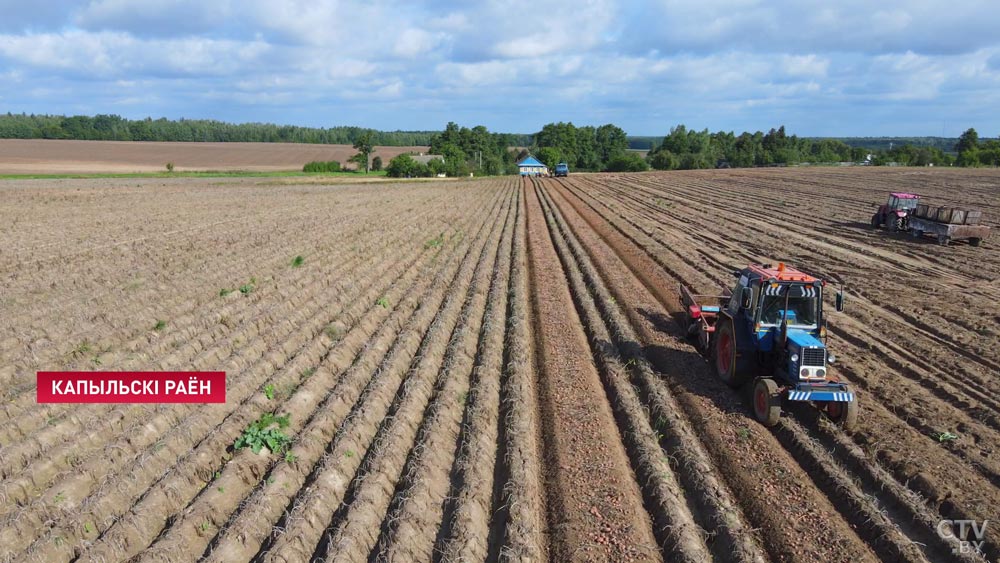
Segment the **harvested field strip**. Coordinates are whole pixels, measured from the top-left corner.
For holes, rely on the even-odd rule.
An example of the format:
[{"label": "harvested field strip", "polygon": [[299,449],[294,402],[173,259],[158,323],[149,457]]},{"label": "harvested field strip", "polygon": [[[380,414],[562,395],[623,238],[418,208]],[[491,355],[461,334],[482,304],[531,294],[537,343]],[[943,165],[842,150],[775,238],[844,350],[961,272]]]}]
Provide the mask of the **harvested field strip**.
[{"label": "harvested field strip", "polygon": [[[332,520],[326,554],[319,549],[315,556],[345,560],[366,560],[379,539],[372,528],[375,523],[383,522],[380,550],[373,557],[404,560],[429,560],[432,556],[433,543],[440,523],[433,520],[435,514],[440,519],[440,508],[449,483],[448,476],[456,447],[463,403],[467,400],[470,374],[474,360],[489,289],[502,238],[515,212],[514,201],[515,193],[511,191],[511,200],[501,229],[496,229],[480,257],[435,379],[409,379],[393,412],[391,421],[383,424],[376,439],[377,447],[371,449],[345,498],[345,503]],[[398,546],[389,545],[390,539],[409,534],[401,554]],[[426,463],[442,473],[430,478],[422,475]],[[426,498],[434,493],[427,490],[432,484],[443,489],[436,501]],[[413,503],[419,503],[420,511],[412,512]],[[418,535],[422,527],[427,533]]]},{"label": "harvested field strip", "polygon": [[[282,300],[283,311],[277,309],[269,313],[267,317],[257,320],[252,326],[254,333],[243,333],[236,339],[252,343],[259,327],[272,323],[283,327],[283,331],[295,326],[287,322],[283,324],[277,322],[281,319],[300,318],[308,318],[320,310],[320,302],[313,299],[308,299],[308,292],[304,296],[304,304],[309,307],[303,310],[292,300]],[[82,441],[77,434],[77,440],[72,445],[72,459],[78,463],[84,459],[84,455],[87,451],[86,446],[89,441],[99,446],[108,430],[96,421],[86,426],[94,429]],[[113,419],[119,428],[128,429],[129,413],[149,416],[153,411],[146,406],[134,406],[127,410],[115,409],[121,412],[120,417]],[[35,467],[31,474],[32,483],[37,487],[42,485],[39,468]],[[49,453],[49,459],[45,460],[49,466],[58,461],[66,462],[65,456]],[[138,428],[148,423],[146,417],[140,417],[132,424],[130,428]],[[400,262],[395,265],[396,271],[404,271],[413,265],[409,262]],[[192,408],[182,406],[161,409],[167,411],[187,411]],[[55,444],[57,436],[48,438],[47,443]],[[181,412],[174,415],[177,419],[186,416],[185,412]],[[48,451],[43,448],[37,448],[36,455]],[[263,353],[263,349],[259,345],[256,349],[257,354]],[[292,351],[288,344],[284,344],[286,353]],[[215,356],[217,361],[226,359],[219,354]],[[12,484],[8,481],[4,487],[9,491]],[[157,436],[149,436],[149,441],[155,441]],[[17,449],[7,455],[13,456]],[[131,441],[134,447],[135,443],[134,437]],[[34,444],[29,441],[21,444]],[[102,420],[99,413],[97,419]],[[176,420],[168,425],[176,424]],[[220,345],[227,344],[225,340]],[[72,406],[60,405],[67,408]],[[326,319],[327,324],[331,321]]]},{"label": "harvested field strip", "polygon": [[[705,559],[704,539],[683,535],[711,530],[719,534],[709,546],[716,558],[734,557],[739,560],[762,560],[762,554],[725,486],[717,480],[716,471],[687,420],[680,416],[681,410],[670,392],[654,372],[641,347],[632,327],[575,235],[571,232],[564,216],[545,189],[541,190],[547,211],[551,214],[550,224],[564,263],[571,264],[570,279],[577,300],[582,303],[591,342],[605,343],[599,353],[611,373],[625,374],[605,383],[621,401],[627,426],[621,432],[639,442],[634,446],[637,450],[640,482],[660,483],[661,490],[653,488],[647,504],[666,507],[658,517],[661,532],[678,533],[678,537],[661,537],[661,543],[677,545],[680,552],[672,556],[693,560]],[[636,437],[645,435],[645,444]],[[673,477],[673,471],[685,467]],[[672,467],[665,462],[675,460]],[[660,452],[661,443],[667,452]],[[692,517],[699,521],[694,527]]]},{"label": "harvested field strip", "polygon": [[[401,271],[408,271],[412,264],[413,263],[403,263],[399,265]],[[92,533],[94,530],[95,526],[89,524],[85,527],[88,528],[85,532]],[[293,320],[290,322],[288,322],[288,326],[293,326],[297,323]],[[379,294],[375,294],[372,299],[368,301],[369,303],[374,301],[374,297]],[[61,492],[58,496],[61,498],[65,496]],[[323,328],[320,326],[316,328]],[[458,235],[461,235],[460,231]]]},{"label": "harvested field strip", "polygon": [[[928,382],[931,386],[940,388],[940,384],[935,381],[942,379],[944,380],[955,379],[947,374],[952,371],[946,368],[942,368],[942,370],[936,374],[936,377],[934,378],[935,382]],[[908,354],[899,355],[901,358],[907,356]],[[968,387],[968,382],[961,382]],[[931,354],[927,354],[925,357],[931,356]],[[955,393],[959,392],[957,387]],[[914,341],[918,341],[920,339],[914,339]]]},{"label": "harvested field strip", "polygon": [[[497,480],[500,386],[502,374],[507,315],[510,309],[512,263],[517,225],[522,218],[520,190],[515,190],[513,205],[498,248],[497,262],[491,282],[472,374],[461,425],[458,451],[448,490],[433,506],[443,505],[442,523],[439,530],[435,530],[434,556],[449,562],[464,559],[485,561],[489,555],[490,522],[494,513],[493,494]],[[426,443],[421,443],[425,450],[430,446]]]},{"label": "harvested field strip", "polygon": [[[904,548],[900,546],[909,546],[909,542],[905,540],[902,542],[891,546],[888,551],[883,551],[881,556],[899,559],[898,553]],[[824,461],[828,461],[830,465],[817,464],[817,468],[811,468],[811,472],[815,473],[824,474],[824,472],[829,471],[836,467],[836,463],[831,459],[824,459]],[[605,272],[614,272],[624,270],[623,265],[617,267],[613,264],[604,264],[600,271]],[[892,524],[886,523],[885,528],[879,532],[885,534],[895,534],[895,528]],[[788,509],[797,502],[794,497],[786,497],[783,502]],[[784,485],[776,484],[773,488],[769,487],[772,495],[775,494],[775,490],[780,491],[788,486]],[[791,482],[801,481],[807,477],[804,475],[799,475],[798,478],[790,481]],[[713,434],[726,434],[725,429],[719,429]],[[703,372],[701,377],[706,378],[711,377],[705,372],[708,370],[698,370]],[[681,330],[675,328],[671,330],[676,334],[684,334]],[[634,304],[634,306],[640,306],[633,297],[629,302]],[[827,505],[826,510],[832,512],[835,508],[831,505]],[[785,523],[785,526],[796,526],[797,524],[793,522]],[[869,538],[869,541],[873,541],[878,540],[878,536],[874,536],[873,538]],[[815,502],[815,498],[822,495],[815,495],[814,492],[813,499],[808,502]],[[871,505],[871,509],[877,514],[877,507]],[[710,443],[714,441],[711,436],[706,436],[706,437]],[[645,273],[637,272],[640,277],[645,277]],[[644,341],[649,342],[649,336],[644,336]],[[629,265],[629,268],[636,268],[634,261],[633,264]],[[844,527],[841,530],[840,535],[848,528]],[[923,560],[919,557],[911,560]],[[671,374],[672,370],[668,369],[668,374]],[[730,478],[734,478],[734,475],[730,474]],[[766,444],[772,448],[775,446],[770,446],[770,443]],[[733,434],[732,429],[728,433]],[[744,441],[750,439],[747,436]],[[760,498],[758,502],[765,500]],[[756,447],[765,446],[761,444]],[[852,518],[848,515],[845,515],[850,519]],[[722,392],[727,392],[723,388]],[[840,475],[837,473],[832,473],[835,475]],[[876,542],[875,547],[879,547]],[[623,299],[628,296],[622,296]],[[835,496],[840,496],[839,494],[835,494]],[[740,485],[742,487],[747,485]],[[752,515],[754,512],[750,511]],[[643,283],[649,283],[648,281]],[[876,551],[881,551],[877,549]]]},{"label": "harvested field strip", "polygon": [[[906,374],[919,380],[924,385],[949,402],[956,402],[960,405],[968,404],[966,400],[956,399],[960,387],[953,387],[941,382],[955,379],[948,375],[951,371],[946,368],[936,372],[932,377],[925,377],[915,370],[907,368]],[[975,421],[961,411],[953,411],[949,414],[943,414],[944,408],[938,408],[934,415],[925,416],[925,420],[934,420],[940,425],[951,420],[951,427],[963,427],[978,440],[992,440],[993,434],[976,430],[982,428],[979,422]],[[913,401],[900,391],[913,386],[908,379],[890,383],[879,377],[874,384],[882,386],[889,385],[891,392],[886,393],[887,401],[896,404],[898,409],[922,409],[927,401]],[[989,480],[993,483],[997,483],[996,463],[986,458],[980,453],[984,450],[977,448],[971,456],[972,465]],[[919,419],[911,416],[903,420],[929,439],[936,430],[927,424],[914,422]],[[884,341],[875,334],[871,334],[868,341],[882,344],[877,350],[883,353],[896,347],[892,342]],[[901,351],[897,358],[891,361],[897,365],[909,363],[909,354]],[[950,452],[968,459],[970,455],[961,450],[948,449]],[[983,421],[995,428],[995,417],[984,417]],[[966,394],[971,392],[973,397],[979,398],[983,395],[968,390],[973,389],[966,384]],[[987,399],[986,403],[979,401],[979,405],[988,405],[993,402]],[[859,326],[856,332],[866,332],[865,328]],[[941,444],[932,441],[937,447]],[[924,357],[933,356],[927,353]],[[916,338],[912,341],[920,341]]]},{"label": "harvested field strip", "polygon": [[[882,500],[891,504],[906,506],[911,506],[913,502],[912,496],[905,494],[905,487],[902,491],[896,488],[890,498],[883,498]],[[928,491],[932,491],[931,498],[935,498],[933,494],[934,489],[929,489],[921,486],[919,481],[914,482],[904,474],[899,474],[897,470],[897,478],[900,478],[904,482],[908,483],[911,487],[916,483],[918,487],[917,490],[926,495]],[[667,249],[666,245],[661,246],[659,243],[654,243],[654,246],[649,248],[658,248],[657,252],[650,252],[650,257],[655,258],[657,253]],[[958,514],[966,515],[971,514],[982,514],[981,509],[972,508],[972,512],[966,512],[966,510],[957,511]],[[951,467],[959,474],[963,474],[963,478],[969,478],[968,471],[956,466]],[[950,512],[946,517],[952,517],[951,514],[956,514],[956,506],[952,503],[946,503]],[[871,461],[866,462],[869,466],[868,473],[878,473],[878,470],[873,467]],[[914,533],[918,536],[927,534],[927,532],[923,530],[916,530],[910,533]],[[903,528],[911,529],[913,528],[908,527],[906,522],[897,522],[896,524]],[[910,511],[922,512],[926,509],[913,507],[908,509]],[[981,485],[979,489],[981,491],[990,489],[990,485]],[[573,191],[582,197],[587,198],[580,189]],[[620,219],[621,217],[616,217],[612,214],[610,217],[611,222],[615,224],[615,219]],[[634,242],[636,236],[643,236],[640,234],[633,233],[631,236]],[[679,277],[683,280],[690,284],[690,278]],[[615,225],[620,229],[625,228],[620,225]],[[876,404],[872,408],[880,410]],[[601,206],[597,205],[594,209],[600,209]],[[865,408],[868,408],[868,402],[865,402]],[[987,544],[988,549],[992,549],[991,545]],[[640,247],[644,247],[641,243],[637,243]],[[967,506],[974,507],[976,504],[967,505]],[[626,235],[627,228],[622,232]],[[691,284],[695,287],[699,286],[696,284]],[[877,495],[880,497],[884,497],[884,495]],[[673,276],[678,276],[675,272]],[[963,516],[953,516],[959,518]],[[589,203],[593,205],[593,201]],[[626,226],[629,222],[625,222]],[[633,223],[632,227],[636,227]],[[937,535],[929,537],[933,538]],[[898,483],[896,486],[899,487]]]},{"label": "harvested field strip", "polygon": [[[354,307],[359,312],[345,315],[340,322],[358,317],[358,313],[364,309],[370,307],[369,304],[374,302],[376,297],[384,293],[374,288],[369,291],[369,298],[362,298],[355,303]],[[229,423],[227,427],[233,429],[228,431],[229,435],[222,438],[223,444],[232,442],[233,432],[238,432],[241,427],[245,426],[246,422],[243,420],[250,416],[256,415],[245,415],[237,421]],[[329,325],[330,319],[322,319],[322,322],[316,323],[311,323],[314,334],[321,334],[325,327]],[[285,378],[298,378],[300,371],[306,368],[307,363],[303,363],[297,370],[290,370],[286,371]],[[314,349],[317,344],[322,347],[327,346],[332,342],[328,335],[324,335],[318,340],[314,340]],[[209,476],[213,474],[213,471],[209,469],[201,470],[202,475],[201,479],[205,481],[209,480]],[[402,264],[399,271],[405,272],[409,270],[409,264]],[[253,397],[254,401],[261,402],[261,398],[259,394]],[[211,444],[200,444],[204,449],[208,450]],[[376,313],[384,309],[381,307],[375,307]],[[281,388],[281,385],[287,385],[287,383],[279,383],[276,387]],[[315,358],[315,351],[309,355]],[[349,328],[349,324],[339,329]],[[216,442],[220,439],[216,437]]]},{"label": "harvested field strip", "polygon": [[[924,377],[921,372],[931,366],[926,366],[922,369],[908,369],[896,384],[886,377],[898,377],[894,371],[872,380],[872,384],[884,390],[883,401],[897,405],[895,412],[883,410],[873,404],[874,410],[897,419],[918,432],[913,438],[969,461],[971,466],[991,482],[995,482],[996,470],[991,467],[995,464],[987,458],[990,448],[981,448],[978,443],[965,448],[932,439],[928,434],[936,434],[942,426],[961,429],[974,437],[976,441],[995,442],[996,432],[986,431],[961,410],[952,410],[950,414],[945,413],[946,409],[939,409],[924,422],[911,412],[937,403],[934,399],[927,400],[926,391],[915,389],[910,393],[922,397],[915,399],[899,392],[911,385],[907,379],[915,377],[937,395],[944,391],[942,381],[952,379],[948,374],[958,370],[943,368],[932,378]],[[995,495],[994,486],[978,480],[962,467],[951,463],[947,471],[933,465],[925,469],[939,474],[942,482],[961,482],[967,485],[943,488],[929,483],[924,479],[912,479],[917,474],[927,474],[912,470],[912,463],[920,460],[900,462],[911,457],[902,450],[881,458],[883,462],[888,460],[898,478],[937,504],[945,497],[967,497],[962,503],[947,502],[946,513],[960,519],[963,514],[983,513],[982,494]],[[855,382],[863,382],[872,377],[867,373],[871,367],[879,364],[864,359],[865,367],[855,367],[851,360],[856,352],[851,352],[840,368],[853,377]],[[870,333],[868,342],[854,337],[853,344],[862,350],[872,349],[872,341],[882,344],[874,349],[884,356],[896,346],[892,343]],[[907,365],[911,352],[900,352],[896,365]],[[918,335],[907,341],[910,346],[918,345],[923,340]],[[864,443],[879,443],[881,438],[864,436]],[[834,326],[835,334],[850,339],[846,332]],[[992,426],[994,420],[991,416],[979,419]],[[923,355],[924,360],[935,357],[934,353],[928,352]],[[957,402],[956,406],[968,404],[969,398]],[[976,496],[968,496],[970,490],[980,491]],[[853,327],[857,324],[851,319],[846,322]],[[856,332],[864,333],[866,329],[859,327]],[[956,509],[961,503],[969,508]],[[977,407],[983,403],[972,401]],[[948,426],[947,419],[955,421]],[[885,444],[890,447],[899,444]],[[956,481],[955,475],[962,475]],[[908,411],[912,414],[900,415]]]},{"label": "harvested field strip", "polygon": [[[477,530],[460,532],[461,539],[487,539],[497,442],[499,373],[501,365],[512,239],[517,213],[517,192],[512,190],[512,204],[501,233],[489,281],[476,286],[483,288],[466,303],[464,317],[471,317],[470,329],[479,323],[479,331],[458,332],[460,341],[453,338],[453,347],[443,371],[444,385],[436,391],[394,497],[387,520],[391,525],[384,527],[377,557],[390,559],[431,560],[439,551],[434,542],[447,530],[445,522],[449,519],[445,505],[448,499],[456,499],[460,514],[470,502],[477,501],[476,512],[465,521],[479,526]],[[461,445],[460,431],[466,440],[476,440],[477,451],[456,453]],[[450,488],[460,483],[476,487],[464,498]],[[486,559],[485,540],[480,546],[479,554],[464,552],[465,557]]]},{"label": "harvested field strip", "polygon": [[[229,463],[221,475],[217,475],[212,484],[216,489],[206,488],[206,492],[199,496],[196,503],[185,508],[182,517],[175,520],[172,524],[142,556],[153,559],[166,558],[180,554],[194,559],[204,551],[211,537],[200,528],[203,522],[210,522],[213,530],[220,528],[226,521],[213,522],[214,515],[233,513],[247,495],[258,488],[270,486],[265,479],[259,478],[267,475],[273,479],[276,461],[247,454]],[[378,344],[366,347],[368,351],[386,350],[405,319],[412,315],[418,304],[413,300],[405,300],[405,306],[394,311],[395,319],[391,318],[384,324],[385,330],[380,332]],[[311,413],[309,421],[327,410],[317,406],[323,397],[320,393],[307,392],[303,400],[308,402],[295,408],[288,408],[288,412]],[[425,282],[414,288],[402,288],[394,295],[389,296],[396,302],[411,294],[419,295],[432,279],[428,276]],[[306,419],[299,417],[299,423],[293,422],[288,429],[288,433],[293,436],[297,434]],[[240,481],[240,475],[246,474],[260,476],[253,482]],[[332,387],[326,383],[325,388]],[[298,399],[298,394],[292,400]],[[219,491],[219,486],[225,490]]]},{"label": "harvested field strip", "polygon": [[[267,477],[273,484],[259,485],[252,495],[243,501],[241,510],[232,517],[209,545],[205,555],[211,558],[216,552],[228,557],[240,552],[248,559],[253,556],[272,533],[272,526],[277,522],[297,491],[315,480],[316,465],[322,455],[324,460],[330,460],[330,441],[342,424],[353,424],[352,419],[345,419],[351,408],[351,400],[360,405],[365,402],[355,393],[344,395],[347,385],[358,385],[371,368],[378,366],[376,373],[405,368],[405,363],[411,356],[416,346],[396,339],[399,329],[404,328],[404,334],[415,333],[414,320],[418,321],[434,310],[426,300],[458,269],[458,258],[472,251],[465,250],[448,258],[450,263],[438,272],[432,283],[408,299],[420,307],[423,317],[411,315],[407,323],[386,331],[377,345],[366,347],[325,403],[318,411],[292,450],[296,462],[286,465],[278,464]],[[369,398],[373,394],[370,386],[361,392]],[[351,450],[347,458],[352,459],[356,456]],[[378,356],[384,356],[379,366]]]},{"label": "harvested field strip", "polygon": [[[73,323],[53,323],[54,328],[75,327],[79,334],[48,334],[49,339],[56,337],[65,342],[89,342],[95,351],[113,343],[115,348],[110,354],[102,354],[102,363],[109,365],[120,359],[132,361],[149,361],[151,328],[155,322],[155,317],[143,315],[137,318],[134,314],[125,319],[114,319],[114,311],[126,311],[136,309],[121,307],[132,301],[139,303],[157,302],[157,308],[164,311],[187,310],[180,314],[171,313],[167,338],[157,338],[161,351],[167,346],[186,341],[190,335],[201,334],[191,330],[188,335],[178,335],[176,331],[188,326],[188,319],[193,315],[207,320],[204,308],[215,308],[220,305],[232,305],[232,300],[220,300],[217,296],[220,287],[235,288],[251,276],[272,272],[279,275],[288,271],[288,255],[277,254],[267,259],[265,268],[245,266],[246,256],[253,247],[272,240],[270,235],[227,240],[222,245],[189,245],[173,250],[186,256],[200,252],[202,248],[212,248],[212,253],[203,258],[185,258],[185,269],[195,269],[202,263],[213,263],[212,276],[219,279],[206,285],[202,276],[167,275],[162,281],[139,280],[138,289],[126,289],[114,295],[104,291],[94,292],[104,298],[111,297],[116,307],[102,307],[102,301],[95,299],[93,306],[110,311],[102,316],[104,324],[111,326],[116,334],[128,329],[132,334],[121,339],[141,347],[146,354],[128,358],[136,350],[132,346],[110,341],[94,340],[93,335],[108,331],[101,325],[87,326],[87,322]],[[370,240],[364,235],[372,228],[361,223],[346,223],[343,228],[356,231],[360,246],[368,247],[381,236]],[[291,239],[300,238],[303,233],[317,233],[317,229],[305,231],[274,223],[275,235]],[[109,265],[109,269],[135,259],[128,254],[101,257],[98,262]],[[293,244],[295,248],[313,248],[323,253],[331,243],[323,240],[311,240]],[[46,354],[46,350],[33,348],[31,370],[47,367],[38,363]],[[88,277],[74,284],[74,292],[90,292],[94,281]],[[66,363],[68,350],[48,350],[51,359]],[[45,304],[57,300],[70,301],[75,293],[60,292]],[[43,307],[36,313],[41,319],[50,314],[57,315],[58,307],[49,312]],[[35,282],[28,281],[36,287],[49,285],[40,280]],[[238,320],[229,316],[230,324],[234,326]],[[231,238],[219,232],[217,238]],[[347,247],[339,246],[338,251],[346,251]],[[258,297],[250,295],[252,302]],[[4,406],[9,413],[10,406]],[[172,306],[176,302],[182,306]]]},{"label": "harvested field strip", "polygon": [[[411,351],[396,362],[397,368],[392,370],[392,378],[377,386],[378,392],[367,394],[372,400],[359,399],[332,441],[322,463],[313,468],[305,485],[289,505],[287,514],[278,525],[284,532],[262,547],[261,555],[297,553],[307,558],[315,552],[322,536],[350,482],[371,447],[378,451],[380,441],[376,436],[380,425],[384,423],[379,413],[395,413],[399,410],[392,396],[399,393],[399,389],[408,390],[419,385],[416,381],[427,376],[438,350],[450,333],[449,323],[455,322],[461,301],[454,296],[464,294],[471,280],[478,258],[487,251],[486,243],[489,233],[484,231],[477,243],[464,257],[450,287],[439,285],[434,289],[432,305],[420,308],[423,329],[406,333]],[[389,420],[396,420],[393,414]]]},{"label": "harvested field strip", "polygon": [[[213,365],[229,359],[226,355],[227,348],[232,356],[253,343],[261,329],[278,320],[319,310],[322,303],[314,298],[317,286],[321,288],[335,278],[332,271],[312,274],[301,283],[294,283],[292,290],[278,289],[282,297],[279,306],[258,313],[252,321],[227,334],[222,330],[209,334],[215,338],[206,341],[211,347],[199,353],[196,359],[190,357],[199,341],[195,341],[167,356],[160,364],[164,369],[175,369],[190,365],[194,367]],[[61,442],[63,437],[58,432],[66,432],[70,425],[47,425],[40,435],[21,440],[10,450],[5,452],[0,470],[1,474],[20,469],[31,459],[48,450],[47,446]],[[99,440],[106,430],[100,425],[107,424],[107,412],[113,408],[106,407],[101,408],[89,408],[86,413],[74,413],[75,419],[86,428],[94,428],[90,435]],[[377,261],[374,257],[366,264],[361,264],[350,258],[342,263],[341,272],[351,272],[356,265],[361,268],[371,269],[377,266]],[[86,440],[80,440],[78,435],[73,445],[75,457],[79,457]],[[322,289],[340,294],[350,288],[339,285]],[[232,318],[243,312],[258,311],[253,307],[244,306],[232,312]],[[148,406],[132,407],[131,412],[150,413]],[[124,414],[114,420],[121,426],[125,424],[129,415]],[[73,405],[55,405],[64,411],[73,409]],[[59,412],[50,412],[49,417],[66,416]],[[132,427],[145,423],[140,418]],[[221,313],[229,317],[229,313]]]},{"label": "harvested field strip", "polygon": [[[549,524],[552,531],[551,552],[553,558],[581,557],[592,560],[634,557],[646,560],[659,560],[658,538],[643,503],[643,495],[630,468],[628,443],[622,444],[611,407],[601,380],[604,375],[592,363],[592,354],[587,342],[586,325],[573,311],[574,296],[560,280],[578,275],[573,265],[560,261],[562,242],[552,225],[554,219],[535,186],[528,194],[528,235],[535,291],[533,305],[537,328],[536,344],[542,417],[553,420],[553,425],[541,429],[546,448]],[[688,527],[682,534],[698,533]],[[648,475],[644,471],[639,477],[645,482]],[[658,448],[655,460],[662,460]],[[560,309],[571,313],[555,313]]]},{"label": "harvested field strip", "polygon": [[[221,334],[234,333],[229,328],[239,329],[246,319],[243,315],[257,311],[253,305],[260,301],[260,292],[285,291],[284,285],[262,279],[258,284],[257,292],[239,300],[239,294],[231,296],[238,299],[219,299],[217,295],[219,285],[213,283],[206,288],[202,286],[200,295],[210,300],[208,307],[216,310],[206,315],[205,307],[198,306],[194,312],[203,321],[196,325],[190,325],[185,316],[170,315],[170,324],[164,339],[157,335],[154,346],[150,343],[154,318],[149,319],[140,336],[130,345],[115,344],[113,353],[101,355],[103,367],[115,367],[115,357],[127,356],[133,353],[130,349],[141,348],[143,352],[130,359],[128,363],[156,361],[159,354],[168,353],[179,360],[177,365],[182,365],[184,354],[189,356],[202,341],[214,342],[206,337],[216,337]],[[36,409],[30,409],[34,400],[33,393],[25,393],[21,410],[27,409],[28,416],[24,418],[14,405],[5,405],[6,414],[19,420],[19,424],[3,431],[8,432],[19,432],[23,435],[12,435],[10,439],[22,439],[24,432],[36,428],[46,429],[47,421],[59,418],[66,408],[66,405],[52,405]],[[248,274],[238,274],[240,278],[229,274],[230,279],[222,286],[234,287],[243,282],[235,281]],[[289,270],[286,262],[277,266],[279,272]],[[326,267],[320,264],[310,264],[308,271],[315,272],[318,266]],[[92,343],[90,347],[96,350],[105,348],[103,344]],[[289,259],[285,256],[279,259],[283,262]],[[206,334],[207,329],[216,334]],[[217,342],[217,347],[225,343]],[[26,387],[27,392],[34,388]],[[292,278],[291,283],[299,281]],[[224,326],[219,320],[226,321]],[[62,355],[63,361],[68,357]],[[168,364],[162,367],[173,367]]]},{"label": "harvested field strip", "polygon": [[488,560],[545,560],[548,556],[543,487],[542,483],[540,421],[538,413],[538,396],[533,359],[532,314],[528,286],[530,278],[526,227],[526,188],[518,187],[518,211],[513,244],[505,343],[504,371],[501,382],[499,449],[492,505],[496,508],[491,525]]}]

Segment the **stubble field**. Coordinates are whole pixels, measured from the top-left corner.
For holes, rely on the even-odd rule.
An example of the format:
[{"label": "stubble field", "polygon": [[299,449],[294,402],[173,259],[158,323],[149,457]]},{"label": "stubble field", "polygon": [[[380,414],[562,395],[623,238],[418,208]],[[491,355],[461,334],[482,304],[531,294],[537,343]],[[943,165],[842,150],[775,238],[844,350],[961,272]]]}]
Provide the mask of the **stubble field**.
[{"label": "stubble field", "polygon": [[[0,358],[0,560],[56,561],[179,560],[243,561],[366,560],[907,561],[978,560],[956,554],[936,530],[940,519],[1000,520],[1000,403],[994,392],[1000,368],[1000,257],[996,240],[944,247],[868,229],[866,220],[889,191],[912,190],[939,204],[974,204],[994,227],[1000,214],[1000,186],[993,171],[824,169],[687,172],[332,186],[244,179],[8,181],[0,185]],[[705,358],[683,336],[677,287],[682,282],[706,294],[732,282],[730,271],[751,262],[781,260],[847,285],[848,310],[830,314],[830,341],[841,375],[857,388],[862,406],[860,428],[848,436],[809,408],[795,408],[772,431],[755,423],[742,395],[715,379]],[[226,370],[226,405],[36,405],[35,371],[66,370]],[[232,448],[247,426],[269,413],[288,416],[289,449],[282,454]],[[985,550],[991,561],[1000,556],[997,532],[987,527]]]}]

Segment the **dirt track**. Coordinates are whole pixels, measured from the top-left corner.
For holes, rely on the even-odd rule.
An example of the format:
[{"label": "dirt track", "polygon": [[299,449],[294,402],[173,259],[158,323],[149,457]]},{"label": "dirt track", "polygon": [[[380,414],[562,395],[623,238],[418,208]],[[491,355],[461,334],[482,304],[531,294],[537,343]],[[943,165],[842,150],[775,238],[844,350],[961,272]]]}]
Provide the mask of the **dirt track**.
[{"label": "dirt track", "polygon": [[[262,180],[25,181],[0,183],[0,231],[6,251],[0,256],[0,383],[0,560],[187,560],[444,560],[919,561],[966,560],[935,532],[940,519],[1000,520],[1000,404],[992,391],[1000,371],[1000,239],[945,247],[867,229],[867,218],[889,190],[913,190],[939,204],[976,204],[995,227],[1000,216],[1000,188],[992,171],[803,169],[596,175],[530,181],[515,178],[360,186],[288,185]],[[715,379],[706,361],[683,336],[676,288],[682,282],[706,293],[731,282],[730,271],[751,261],[782,260],[847,285],[848,310],[830,315],[830,342],[841,374],[860,390],[861,428],[848,436],[808,408],[796,409],[771,431],[755,423],[742,396]],[[226,369],[228,402],[223,405],[35,405],[34,372],[45,369]],[[231,447],[245,427],[266,412],[289,413],[290,456],[258,455]],[[991,561],[1000,555],[995,529],[987,528],[985,547]],[[253,290],[224,292],[250,282]]]}]

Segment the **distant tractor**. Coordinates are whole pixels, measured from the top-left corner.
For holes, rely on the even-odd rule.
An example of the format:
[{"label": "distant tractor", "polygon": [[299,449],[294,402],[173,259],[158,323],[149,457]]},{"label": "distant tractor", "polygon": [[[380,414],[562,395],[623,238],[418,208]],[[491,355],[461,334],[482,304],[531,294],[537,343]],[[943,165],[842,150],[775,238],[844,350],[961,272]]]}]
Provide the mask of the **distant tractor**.
[{"label": "distant tractor", "polygon": [[568,164],[564,162],[560,162],[555,166],[554,173],[554,177],[567,177],[569,172]]},{"label": "distant tractor", "polygon": [[[834,422],[849,431],[856,427],[859,409],[856,395],[848,384],[839,381],[829,370],[836,357],[828,353],[825,342],[826,332],[822,298],[826,282],[782,264],[776,268],[766,265],[755,265],[733,272],[737,280],[734,289],[715,296],[695,295],[683,284],[680,289],[682,301],[686,308],[689,335],[697,338],[700,350],[707,353],[717,376],[730,386],[737,388],[752,380],[752,410],[756,419],[766,426],[776,425],[782,412],[782,402],[812,402]],[[836,294],[836,309],[842,312],[844,304],[843,292]]]},{"label": "distant tractor", "polygon": [[871,217],[871,224],[873,228],[885,227],[890,231],[904,231],[908,229],[909,218],[915,211],[919,202],[919,196],[913,193],[890,193],[887,203],[879,206],[878,211]]},{"label": "distant tractor", "polygon": [[886,226],[891,231],[908,231],[918,239],[926,234],[934,236],[939,244],[945,245],[954,240],[966,239],[971,246],[978,246],[990,235],[990,226],[980,225],[982,214],[980,210],[949,207],[933,207],[924,203],[920,203],[919,196],[906,193],[891,193],[888,202],[880,207],[871,220],[872,227]]}]

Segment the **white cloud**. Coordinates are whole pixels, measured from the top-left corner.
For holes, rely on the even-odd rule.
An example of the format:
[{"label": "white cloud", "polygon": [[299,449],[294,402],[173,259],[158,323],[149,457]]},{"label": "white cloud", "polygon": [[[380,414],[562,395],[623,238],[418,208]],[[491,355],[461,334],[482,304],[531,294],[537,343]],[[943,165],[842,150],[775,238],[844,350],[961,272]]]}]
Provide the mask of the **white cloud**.
[{"label": "white cloud", "polygon": [[168,36],[187,35],[199,32],[210,31],[233,16],[232,6],[228,0],[219,1],[185,0],[144,0],[140,2],[133,0],[97,0],[90,3],[77,13],[73,19],[75,24],[83,29],[126,31],[136,34],[154,36]]},{"label": "white cloud", "polygon": [[1000,11],[986,0],[968,0],[943,7],[933,0],[884,0],[875,5],[858,0],[819,4],[782,0],[652,0],[644,3],[604,0],[539,0],[527,11],[496,0],[473,3],[328,0],[93,0],[83,3],[54,0],[30,11],[25,3],[0,0],[0,79],[30,86],[5,89],[4,106],[12,111],[102,113],[119,106],[135,115],[193,116],[324,125],[368,119],[372,126],[434,128],[449,120],[469,119],[503,131],[532,131],[547,122],[572,119],[579,123],[615,121],[631,132],[657,134],[680,122],[699,128],[767,128],[784,122],[801,135],[855,128],[857,134],[907,132],[915,116],[1000,130],[1000,119],[981,109],[1000,104]]},{"label": "white cloud", "polygon": [[435,47],[441,39],[438,36],[419,29],[409,28],[400,33],[394,45],[393,53],[400,57],[409,58],[415,58],[425,55]]},{"label": "white cloud", "polygon": [[502,61],[489,61],[476,63],[443,63],[437,66],[435,73],[440,79],[451,85],[467,88],[512,82],[518,80],[518,70],[519,66],[516,62]]},{"label": "white cloud", "polygon": [[814,53],[807,55],[785,55],[781,56],[782,70],[789,76],[821,77],[826,76],[830,63],[829,59],[816,56]]}]

